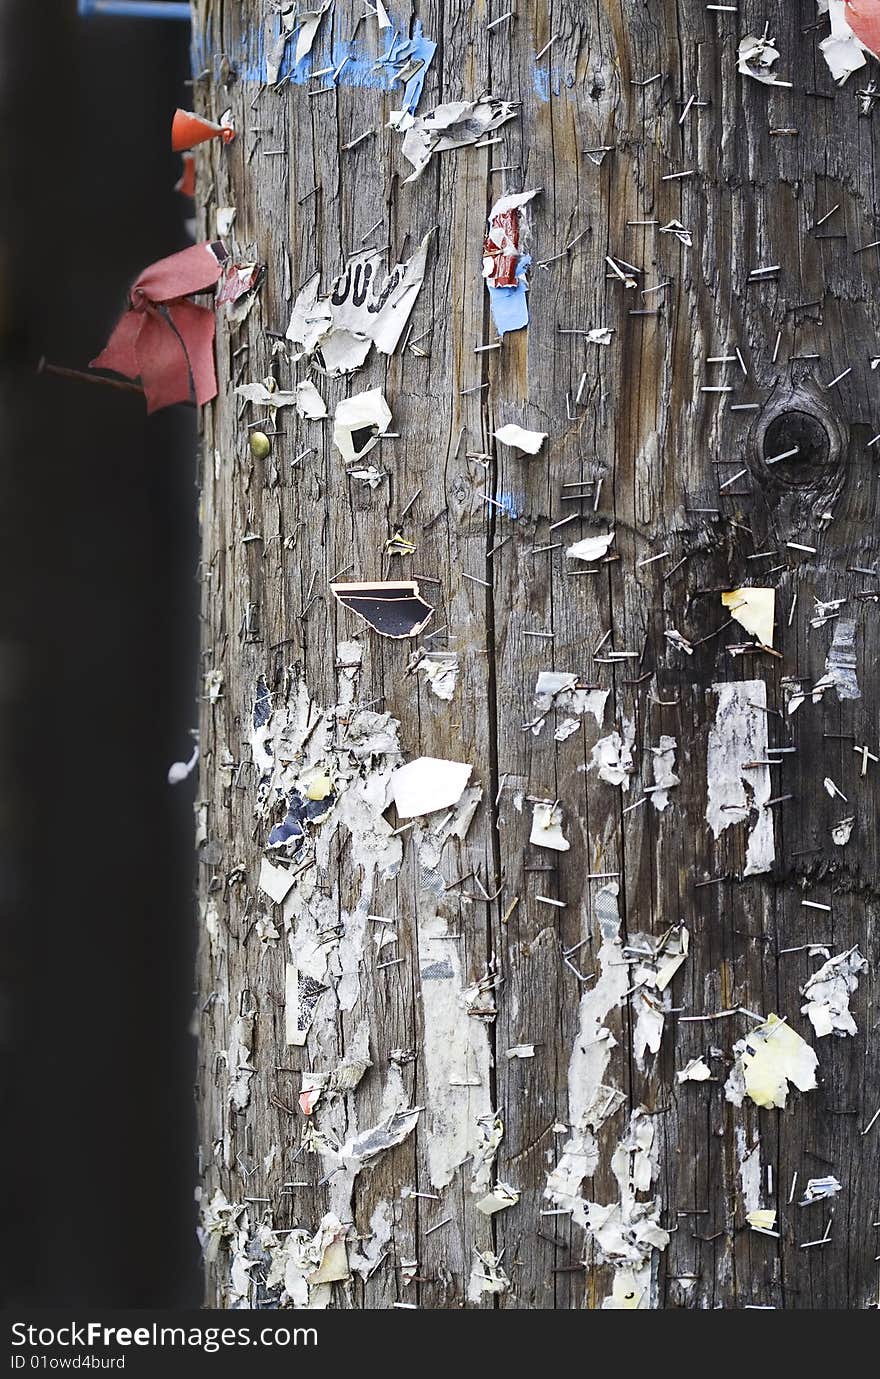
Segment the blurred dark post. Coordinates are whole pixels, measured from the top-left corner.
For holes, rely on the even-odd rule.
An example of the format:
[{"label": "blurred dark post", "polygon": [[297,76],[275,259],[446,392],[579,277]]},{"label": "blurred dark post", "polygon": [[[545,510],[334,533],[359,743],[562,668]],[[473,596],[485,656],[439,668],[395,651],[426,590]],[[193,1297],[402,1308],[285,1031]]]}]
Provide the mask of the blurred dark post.
[{"label": "blurred dark post", "polygon": [[2,908],[7,936],[2,1026],[5,1071],[6,1300],[23,1304],[190,1305],[196,1300],[191,1097],[192,1047],[188,1029],[192,1008],[190,783],[170,791],[165,778],[169,763],[190,751],[195,712],[195,431],[193,415],[180,407],[147,419],[141,397],[34,372],[39,358],[80,369],[102,347],[139,269],[188,243],[182,224],[190,208],[173,191],[180,163],[168,150],[173,106],[187,99],[189,27],[181,22],[76,16],[76,0],[3,0],[2,15],[2,242],[0,246],[0,327],[3,347],[0,625]]}]

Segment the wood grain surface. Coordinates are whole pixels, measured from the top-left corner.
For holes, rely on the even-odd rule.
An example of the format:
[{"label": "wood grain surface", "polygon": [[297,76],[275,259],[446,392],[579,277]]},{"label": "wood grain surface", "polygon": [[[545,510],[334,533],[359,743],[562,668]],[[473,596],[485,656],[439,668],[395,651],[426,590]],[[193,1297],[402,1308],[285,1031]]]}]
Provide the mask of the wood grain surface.
[{"label": "wood grain surface", "polygon": [[[348,1252],[369,1244],[375,1208],[388,1202],[393,1231],[372,1274],[334,1285],[332,1307],[601,1308],[614,1279],[593,1238],[543,1195],[570,1127],[569,1072],[583,994],[599,971],[597,895],[616,881],[623,944],[685,924],[691,952],[672,984],[659,1054],[635,1059],[636,989],[603,1021],[616,1042],[603,1077],[625,1100],[597,1133],[600,1162],[582,1192],[597,1204],[618,1200],[611,1162],[632,1110],[644,1106],[653,1125],[660,1173],[650,1192],[671,1242],[653,1253],[645,1307],[863,1308],[877,1304],[878,1124],[862,1134],[880,1102],[877,1044],[877,780],[877,715],[877,445],[877,299],[876,115],[859,113],[874,62],[836,89],[817,44],[828,30],[805,0],[713,12],[694,0],[520,3],[510,20],[488,27],[512,2],[393,4],[401,29],[417,18],[438,46],[418,111],[489,92],[519,107],[487,147],[437,154],[414,183],[388,119],[399,98],[356,73],[268,87],[261,55],[273,16],[262,0],[197,0],[194,27],[194,108],[215,118],[231,106],[237,139],[198,150],[199,237],[216,238],[216,208],[237,208],[227,248],[267,266],[257,303],[240,326],[217,316],[218,400],[205,410],[200,480],[203,672],[223,675],[219,699],[202,694],[200,805],[199,1109],[201,1194],[246,1206],[245,1231],[316,1229],[334,1201],[320,1155],[301,1150],[300,1073],[334,1066],[366,1019],[372,1065],[357,1088],[313,1117],[340,1137],[378,1122],[395,1049],[415,1051],[399,1070],[410,1105],[424,1107],[413,1134],[362,1169],[352,1190]],[[373,886],[368,912],[393,919],[398,943],[378,950],[367,925],[354,1007],[338,1009],[332,989],[305,1048],[284,1044],[285,962],[297,906],[276,907],[257,887],[268,827],[258,815],[250,729],[261,676],[277,711],[301,677],[321,709],[345,701],[337,646],[356,640],[363,650],[352,701],[392,715],[405,759],[431,755],[469,763],[484,795],[466,837],[442,849],[440,895],[419,863],[414,830],[404,831],[400,874]],[[314,378],[330,409],[351,393],[381,387],[393,413],[392,433],[369,457],[386,475],[375,490],[348,477],[327,423],[279,410],[268,459],[251,458],[248,426],[265,414],[243,405],[233,386],[273,375],[283,389],[309,373],[279,349],[297,288],[319,269],[325,286],[363,244],[388,246],[389,264],[404,258],[437,226],[407,345],[341,379]],[[420,973],[436,913],[464,987],[497,967],[497,1018],[476,1023],[489,1055],[466,1070],[450,1101],[461,1127],[496,1109],[505,1124],[494,1171],[521,1199],[490,1219],[476,1210],[469,1161],[441,1189],[431,1185],[431,1141],[442,1135],[427,1069],[432,1038]],[[722,682],[764,683],[768,744],[789,750],[769,775],[775,860],[770,871],[744,876],[747,837],[759,810],[715,836],[707,821],[707,751]],[[819,1054],[818,1089],[791,1093],[783,1111],[725,1099],[733,1045],[755,1027],[747,1014],[683,1020],[737,1008],[783,1017]],[[532,188],[530,324],[496,348],[481,266],[487,214],[498,195]],[[418,642],[382,639],[337,604],[327,585],[344,570],[348,579],[416,578],[436,614]],[[805,950],[815,942],[836,955],[857,945],[869,964],[851,1001],[857,1036],[815,1038],[799,990],[824,959]],[[556,711],[533,733],[535,680],[550,669],[610,690],[601,728],[589,714],[560,742]],[[359,0],[337,0],[318,31],[311,68],[335,67],[347,52],[373,60],[387,44]],[[789,715],[785,684],[819,682],[839,619],[854,620],[857,700],[828,692]],[[775,651],[730,652],[752,640],[721,605],[720,593],[750,584],[776,589]],[[341,827],[320,870],[319,887],[343,935],[365,884]],[[769,87],[737,72],[737,43],[768,23],[781,55],[775,71],[791,87]],[[406,669],[415,645],[457,651],[461,673],[451,702]],[[741,1160],[758,1145],[761,1206],[776,1207],[778,1239],[748,1229]],[[627,791],[591,770],[593,745],[616,729],[633,744]],[[239,1015],[253,1016],[247,1105],[231,1105],[230,1047]],[[530,845],[531,797],[560,802],[567,853]],[[677,784],[662,812],[643,794],[662,735],[675,738]],[[500,1254],[509,1289],[465,1303],[476,1249]],[[206,1270],[210,1305],[243,1305],[231,1284],[229,1241]],[[492,432],[509,421],[549,435],[536,457],[496,444]],[[566,545],[613,529],[612,559],[593,566],[565,557]],[[798,1207],[807,1179],[833,1173],[844,1187],[834,1200]],[[256,1254],[247,1306],[279,1305]],[[712,1080],[678,1083],[675,1072],[705,1053]],[[383,547],[399,522],[416,553],[390,558]],[[815,628],[815,600],[847,600]],[[830,829],[854,815],[851,841],[835,845]],[[605,257],[639,271],[627,289]],[[794,434],[799,455],[768,467]],[[662,228],[675,220],[691,235],[690,248]],[[260,917],[274,920],[278,941],[259,938]],[[609,346],[585,340],[597,326],[613,330]],[[506,1056],[522,1042],[536,1045],[533,1059]],[[664,636],[673,628],[691,643],[691,655]]]}]

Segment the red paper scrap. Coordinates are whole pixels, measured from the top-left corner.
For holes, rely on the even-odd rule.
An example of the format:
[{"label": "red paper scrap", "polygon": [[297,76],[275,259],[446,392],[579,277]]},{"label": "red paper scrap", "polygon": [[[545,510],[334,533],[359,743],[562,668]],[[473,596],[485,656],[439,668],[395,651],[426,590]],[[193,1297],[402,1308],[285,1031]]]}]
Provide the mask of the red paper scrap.
[{"label": "red paper scrap", "polygon": [[107,369],[132,379],[141,378],[150,413],[173,404],[193,400],[200,406],[217,395],[213,345],[215,326],[214,311],[188,300],[189,295],[210,288],[217,282],[227,253],[221,244],[202,243],[160,260],[144,270],[130,289],[129,307],[118,323],[103,351],[90,363],[90,367]]},{"label": "red paper scrap", "polygon": [[862,44],[875,56],[880,56],[880,0],[846,0],[846,17],[851,29]]},{"label": "red paper scrap", "polygon": [[184,153],[182,157],[182,171],[181,176],[175,185],[174,190],[183,195],[193,198],[195,194],[195,159],[192,153]]},{"label": "red paper scrap", "polygon": [[258,286],[264,271],[264,265],[255,262],[237,263],[230,260],[226,263],[223,273],[223,278],[215,298],[215,307],[228,303],[233,303],[248,292],[253,291]]},{"label": "red paper scrap", "polygon": [[199,144],[214,138],[221,138],[224,143],[230,143],[236,136],[231,123],[217,123],[191,112],[178,108],[175,112],[172,124],[172,151],[183,152]]},{"label": "red paper scrap", "polygon": [[520,256],[519,251],[520,229],[520,207],[515,207],[501,212],[492,218],[489,236],[485,239],[484,251],[485,259],[492,261],[488,272],[484,271],[492,286],[501,287],[517,287],[516,271]]}]

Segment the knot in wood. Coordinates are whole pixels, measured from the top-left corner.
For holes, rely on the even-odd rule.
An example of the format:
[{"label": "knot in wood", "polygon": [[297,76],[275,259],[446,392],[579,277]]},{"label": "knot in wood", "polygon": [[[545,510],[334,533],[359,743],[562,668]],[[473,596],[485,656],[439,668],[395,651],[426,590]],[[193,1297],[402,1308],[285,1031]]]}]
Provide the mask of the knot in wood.
[{"label": "knot in wood", "polygon": [[772,464],[778,478],[791,482],[808,484],[816,482],[822,470],[830,463],[832,450],[830,433],[821,419],[812,413],[800,408],[792,408],[780,412],[770,421],[764,433],[762,449],[765,464]]},{"label": "knot in wood", "polygon": [[764,461],[791,450],[798,451],[779,463],[785,463],[794,469],[800,469],[805,465],[828,465],[832,448],[829,434],[818,417],[797,407],[774,416],[764,435]]}]

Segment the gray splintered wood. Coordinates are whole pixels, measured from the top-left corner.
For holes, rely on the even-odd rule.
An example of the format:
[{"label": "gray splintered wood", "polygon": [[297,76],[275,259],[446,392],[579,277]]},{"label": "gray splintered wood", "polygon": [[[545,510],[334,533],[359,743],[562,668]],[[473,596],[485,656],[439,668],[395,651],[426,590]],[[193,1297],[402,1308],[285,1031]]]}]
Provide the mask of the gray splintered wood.
[{"label": "gray splintered wood", "polygon": [[[250,727],[261,677],[276,709],[300,676],[321,709],[341,703],[340,642],[362,648],[351,700],[394,717],[406,760],[428,755],[470,763],[484,796],[465,839],[444,846],[440,902],[420,869],[411,829],[398,876],[373,884],[369,913],[394,919],[397,945],[377,950],[367,925],[354,1006],[336,1011],[334,1061],[341,1063],[366,1020],[371,1066],[355,1090],[311,1117],[343,1138],[380,1122],[396,1049],[416,1052],[398,1071],[409,1105],[423,1108],[414,1131],[359,1172],[344,1216],[350,1257],[390,1220],[378,1265],[332,1287],[332,1307],[598,1309],[613,1293],[615,1269],[586,1230],[543,1194],[570,1135],[569,1066],[581,1040],[580,999],[599,975],[601,888],[619,884],[620,943],[686,925],[691,951],[672,983],[659,1053],[635,1058],[639,992],[623,997],[601,1021],[614,1039],[602,1080],[624,1094],[597,1134],[598,1162],[579,1190],[593,1204],[621,1200],[611,1158],[639,1106],[652,1124],[659,1175],[639,1201],[654,1202],[670,1244],[652,1251],[644,1306],[859,1308],[877,1305],[876,1193],[880,1121],[862,1135],[880,1101],[877,1035],[877,763],[853,748],[877,750],[877,454],[877,247],[873,178],[876,117],[859,115],[860,72],[836,89],[818,47],[812,5],[765,8],[787,90],[737,74],[735,53],[748,21],[692,0],[521,8],[508,23],[487,27],[506,7],[441,0],[392,8],[402,31],[416,18],[438,46],[418,112],[488,91],[520,107],[488,147],[438,154],[413,184],[388,118],[401,96],[369,81],[370,64],[389,44],[359,0],[337,0],[317,33],[311,69],[352,61],[331,94],[308,94],[329,79],[263,84],[271,5],[196,0],[194,108],[214,119],[231,106],[238,137],[197,150],[200,238],[216,238],[216,207],[237,208],[228,248],[268,270],[256,304],[239,326],[217,313],[218,400],[204,410],[201,469],[202,671],[222,674],[220,697],[201,696],[198,1106],[202,1205],[218,1191],[242,1210],[205,1265],[207,1304],[275,1306],[265,1232],[315,1231],[340,1195],[320,1155],[302,1149],[301,1074],[331,1069],[329,1043],[285,1044],[285,914],[257,886],[269,826],[257,816]],[[340,380],[314,378],[329,406],[366,388],[382,388],[397,432],[369,455],[386,476],[375,490],[347,476],[327,423],[279,410],[268,458],[255,461],[236,383],[275,376],[283,389],[309,374],[273,351],[299,286],[320,269],[325,287],[362,242],[389,246],[389,263],[406,258],[437,225],[408,346]],[[707,762],[722,682],[762,681],[768,749],[789,747],[769,773],[774,859],[770,870],[744,876],[749,835],[763,809],[747,808],[716,836],[707,819]],[[497,1019],[482,1025],[492,1064],[466,1066],[449,1101],[459,1128],[434,1123],[424,932],[438,903],[465,987],[497,962]],[[725,1100],[733,1046],[756,1025],[743,1013],[704,1023],[685,1018],[736,1009],[782,1017],[817,1050],[819,1086],[775,1110]],[[501,193],[533,188],[530,325],[495,348],[481,259],[488,210]],[[416,641],[381,639],[335,602],[327,585],[344,570],[348,579],[418,578],[435,617]],[[515,1187],[520,1201],[490,1218],[476,1210],[469,1160],[435,1187],[437,1145],[489,1108],[505,1122],[493,1177]],[[814,942],[839,955],[857,944],[869,963],[850,1002],[858,1036],[816,1038],[802,1009],[801,987],[824,960],[806,951]],[[553,669],[609,690],[601,727],[589,713],[560,741],[561,709],[531,732],[537,676]],[[728,650],[754,640],[721,605],[720,593],[750,584],[776,589],[775,652]],[[340,828],[318,880],[344,936],[365,880]],[[416,644],[459,654],[459,684],[448,703],[405,668]],[[591,770],[595,743],[617,730],[633,747],[626,792]],[[531,797],[561,803],[567,853],[530,845]],[[662,812],[643,796],[662,736],[676,739],[675,785]],[[466,1302],[476,1249],[498,1254],[510,1288]],[[510,422],[549,434],[534,458],[494,443],[493,431]],[[564,547],[611,529],[616,539],[592,575]],[[860,698],[808,691],[852,655]],[[844,1186],[835,1200],[799,1208],[807,1179],[833,1173]],[[414,555],[389,558],[384,546],[403,509]],[[778,1238],[749,1230],[746,1211],[775,1206]],[[250,1050],[242,1109],[231,1100],[243,1035]],[[759,1146],[760,1202],[750,1199],[743,1162]],[[705,1055],[711,1080],[678,1083],[675,1072]],[[815,601],[847,600],[815,628]],[[851,840],[836,844],[831,828],[853,815]],[[571,332],[613,328],[609,346]],[[692,248],[662,228],[674,221],[692,235]],[[693,646],[689,655],[664,635],[674,628]],[[793,679],[807,700],[787,714]],[[534,1058],[506,1057],[519,1044],[535,1044]],[[637,278],[628,289],[605,256]],[[253,1267],[232,1272],[243,1249]]]}]

